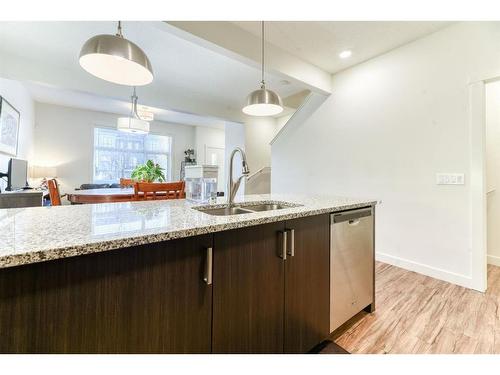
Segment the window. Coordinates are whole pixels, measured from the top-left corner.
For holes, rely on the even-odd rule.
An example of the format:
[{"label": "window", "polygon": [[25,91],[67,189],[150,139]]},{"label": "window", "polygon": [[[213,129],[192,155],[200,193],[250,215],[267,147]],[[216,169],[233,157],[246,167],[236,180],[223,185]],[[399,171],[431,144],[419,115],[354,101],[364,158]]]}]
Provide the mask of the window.
[{"label": "window", "polygon": [[121,177],[130,178],[133,169],[139,164],[144,164],[149,158],[165,169],[165,178],[170,181],[171,173],[171,145],[172,141],[171,137],[150,134],[144,135],[127,133],[109,128],[94,128],[94,152],[93,179],[94,183],[118,183]]}]

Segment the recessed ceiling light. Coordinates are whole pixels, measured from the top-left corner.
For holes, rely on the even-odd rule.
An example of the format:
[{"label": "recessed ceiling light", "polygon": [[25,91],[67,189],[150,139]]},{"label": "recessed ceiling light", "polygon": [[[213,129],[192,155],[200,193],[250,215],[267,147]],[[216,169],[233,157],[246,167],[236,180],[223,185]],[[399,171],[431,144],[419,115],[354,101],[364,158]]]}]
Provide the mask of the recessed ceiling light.
[{"label": "recessed ceiling light", "polygon": [[352,51],[348,50],[344,50],[346,51],[342,51],[339,55],[340,58],[344,59],[350,57],[352,55]]}]

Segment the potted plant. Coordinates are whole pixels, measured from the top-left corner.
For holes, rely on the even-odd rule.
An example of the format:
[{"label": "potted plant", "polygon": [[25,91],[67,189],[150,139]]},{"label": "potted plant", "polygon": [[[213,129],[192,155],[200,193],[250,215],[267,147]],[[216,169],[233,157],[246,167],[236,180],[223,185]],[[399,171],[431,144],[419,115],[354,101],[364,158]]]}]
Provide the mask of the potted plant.
[{"label": "potted plant", "polygon": [[136,181],[147,182],[153,182],[157,181],[162,182],[166,181],[163,168],[161,168],[159,164],[155,164],[152,160],[148,160],[145,164],[138,165],[133,171],[131,175],[131,178]]}]

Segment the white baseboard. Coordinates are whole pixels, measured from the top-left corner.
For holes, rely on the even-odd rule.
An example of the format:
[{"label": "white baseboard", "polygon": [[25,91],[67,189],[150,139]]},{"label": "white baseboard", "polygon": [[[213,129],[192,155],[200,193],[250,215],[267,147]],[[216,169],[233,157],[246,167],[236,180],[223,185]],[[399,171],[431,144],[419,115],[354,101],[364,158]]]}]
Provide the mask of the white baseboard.
[{"label": "white baseboard", "polygon": [[430,266],[409,260],[387,254],[386,253],[376,252],[376,260],[425,275],[471,289],[473,289],[472,277]]},{"label": "white baseboard", "polygon": [[489,255],[488,253],[487,258],[487,263],[490,264],[497,266],[500,266],[500,256]]}]

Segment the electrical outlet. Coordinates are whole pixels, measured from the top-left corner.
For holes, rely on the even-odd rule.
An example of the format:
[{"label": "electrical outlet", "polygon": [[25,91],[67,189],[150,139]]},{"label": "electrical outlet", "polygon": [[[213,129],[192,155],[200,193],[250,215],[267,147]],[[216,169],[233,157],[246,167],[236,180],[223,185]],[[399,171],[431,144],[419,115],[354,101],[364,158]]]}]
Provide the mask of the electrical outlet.
[{"label": "electrical outlet", "polygon": [[437,173],[436,176],[436,184],[439,185],[464,185],[465,183],[465,175],[460,173]]}]

